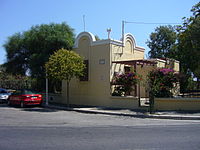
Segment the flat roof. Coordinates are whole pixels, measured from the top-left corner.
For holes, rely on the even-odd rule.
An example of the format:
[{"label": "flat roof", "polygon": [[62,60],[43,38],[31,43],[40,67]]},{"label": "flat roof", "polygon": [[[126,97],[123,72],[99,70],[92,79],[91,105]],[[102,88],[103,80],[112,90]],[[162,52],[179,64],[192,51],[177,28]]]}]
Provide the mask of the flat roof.
[{"label": "flat roof", "polygon": [[141,65],[154,65],[158,63],[153,60],[137,59],[139,60],[124,60],[112,61],[112,63],[122,64],[131,65],[136,65],[134,64]]}]

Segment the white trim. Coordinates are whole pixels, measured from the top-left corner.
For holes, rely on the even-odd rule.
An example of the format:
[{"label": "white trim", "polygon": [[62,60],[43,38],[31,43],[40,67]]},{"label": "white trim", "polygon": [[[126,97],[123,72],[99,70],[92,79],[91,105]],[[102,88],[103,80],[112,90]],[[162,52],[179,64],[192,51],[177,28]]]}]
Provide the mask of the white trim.
[{"label": "white trim", "polygon": [[92,46],[99,45],[112,44],[120,46],[122,46],[122,42],[120,41],[115,40],[111,39],[108,39],[104,40],[95,41],[90,45]]},{"label": "white trim", "polygon": [[144,52],[145,50],[145,48],[137,46],[136,43],[136,41],[134,37],[131,33],[127,33],[126,35],[125,33],[124,42],[123,41],[125,47],[125,43],[127,39],[130,39],[132,41],[133,45],[133,49],[135,50]]},{"label": "white trim", "polygon": [[92,33],[88,32],[82,32],[76,37],[75,41],[74,48],[78,48],[79,41],[81,37],[85,36],[89,37],[91,46],[92,44],[92,43],[96,41],[95,37]]},{"label": "white trim", "polygon": [[145,51],[145,48],[141,47],[137,47],[136,45],[135,50],[143,52]]},{"label": "white trim", "polygon": [[111,44],[119,46],[126,46],[124,45],[123,45],[128,38],[132,41],[133,45],[133,49],[135,50],[144,52],[145,50],[145,48],[137,46],[136,45],[136,41],[133,35],[130,33],[125,34],[124,42],[118,40],[110,39],[100,40],[96,41],[95,37],[92,33],[88,32],[82,32],[76,37],[75,41],[74,48],[78,48],[79,41],[81,37],[85,36],[89,37],[90,41],[90,45],[92,46],[101,45],[107,44]]},{"label": "white trim", "polygon": [[[123,39],[124,39],[123,43],[125,44],[126,40],[129,39],[131,40],[133,44],[133,48],[135,49],[136,45],[136,41],[134,37],[131,33],[126,33]],[[125,46],[125,45],[124,44],[124,46]]]},{"label": "white trim", "polygon": [[110,42],[110,40],[108,39],[104,40],[100,40],[92,42],[91,46],[100,45],[109,44]]},{"label": "white trim", "polygon": [[166,63],[166,60],[162,60],[162,59],[157,58],[153,60],[157,61]]}]

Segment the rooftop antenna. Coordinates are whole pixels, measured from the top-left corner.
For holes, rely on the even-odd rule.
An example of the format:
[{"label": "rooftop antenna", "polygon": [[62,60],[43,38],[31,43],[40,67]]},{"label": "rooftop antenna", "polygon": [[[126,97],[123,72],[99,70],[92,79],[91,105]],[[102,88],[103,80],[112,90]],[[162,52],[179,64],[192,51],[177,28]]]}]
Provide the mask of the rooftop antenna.
[{"label": "rooftop antenna", "polygon": [[109,28],[107,29],[108,35],[108,39],[110,39],[110,32],[112,31],[111,28]]},{"label": "rooftop antenna", "polygon": [[83,15],[83,19],[84,31],[85,33],[85,15]]}]

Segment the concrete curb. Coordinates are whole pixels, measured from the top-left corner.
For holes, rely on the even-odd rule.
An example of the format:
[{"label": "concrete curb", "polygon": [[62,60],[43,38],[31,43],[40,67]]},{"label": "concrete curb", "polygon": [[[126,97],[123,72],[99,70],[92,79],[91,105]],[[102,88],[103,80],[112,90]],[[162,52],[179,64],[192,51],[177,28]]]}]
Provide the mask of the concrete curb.
[{"label": "concrete curb", "polygon": [[166,115],[150,114],[136,114],[126,113],[110,111],[102,110],[91,110],[80,108],[68,108],[60,106],[49,105],[44,107],[47,107],[45,108],[56,109],[70,111],[74,111],[82,113],[100,114],[109,115],[120,116],[124,116],[138,118],[144,118],[142,119],[146,118],[159,119],[165,119],[182,120],[200,120],[200,116],[192,116],[176,115]]}]

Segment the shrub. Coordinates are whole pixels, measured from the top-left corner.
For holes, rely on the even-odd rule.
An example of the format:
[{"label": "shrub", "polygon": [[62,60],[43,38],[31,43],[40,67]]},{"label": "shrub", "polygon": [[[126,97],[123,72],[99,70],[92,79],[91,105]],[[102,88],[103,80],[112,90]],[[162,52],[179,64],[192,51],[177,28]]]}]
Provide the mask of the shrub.
[{"label": "shrub", "polygon": [[155,69],[150,72],[148,76],[148,79],[150,87],[151,92],[155,94],[153,95],[156,97],[171,97],[173,95],[171,91],[174,87],[174,83],[178,82],[178,74],[173,71],[175,70],[163,68],[161,69]]},{"label": "shrub", "polygon": [[130,95],[130,94],[133,90],[133,88],[132,87],[138,83],[141,78],[142,77],[139,77],[136,73],[132,72],[128,73],[126,73],[118,74],[114,77],[112,81],[112,85],[115,85],[115,88],[113,93],[111,94],[114,96]]}]

